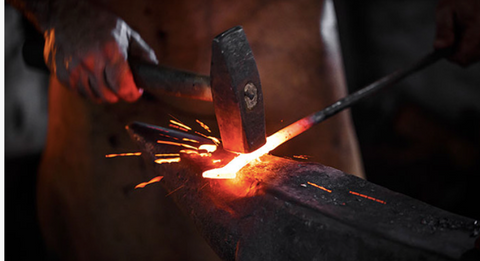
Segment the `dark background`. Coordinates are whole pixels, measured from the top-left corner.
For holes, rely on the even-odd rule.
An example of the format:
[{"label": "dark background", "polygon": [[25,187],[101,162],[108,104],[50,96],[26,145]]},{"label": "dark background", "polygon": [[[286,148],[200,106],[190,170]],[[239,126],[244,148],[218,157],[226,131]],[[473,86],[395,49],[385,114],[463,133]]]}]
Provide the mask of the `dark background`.
[{"label": "dark background", "polygon": [[[441,61],[392,88],[354,106],[352,111],[368,180],[449,211],[480,220],[480,192],[478,180],[480,173],[480,65],[476,64],[466,69]],[[42,242],[36,217],[35,200],[36,173],[45,139],[47,120],[47,85],[48,77],[37,70],[29,68],[22,61],[22,51],[25,40],[41,40],[41,36],[13,9],[6,5],[5,16],[5,120],[5,152],[6,156],[5,179],[5,247],[7,260],[46,259],[46,253]],[[346,73],[350,93],[395,70],[414,61],[431,50],[434,36],[434,20],[435,0],[422,1],[410,0],[359,1],[335,0]]]}]

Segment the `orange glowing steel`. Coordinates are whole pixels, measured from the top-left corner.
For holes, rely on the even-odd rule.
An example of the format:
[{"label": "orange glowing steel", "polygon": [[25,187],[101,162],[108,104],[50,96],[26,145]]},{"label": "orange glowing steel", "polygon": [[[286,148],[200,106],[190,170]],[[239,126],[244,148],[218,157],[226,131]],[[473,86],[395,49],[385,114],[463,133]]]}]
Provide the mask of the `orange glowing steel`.
[{"label": "orange glowing steel", "polygon": [[196,121],[199,125],[210,133],[211,133],[211,131],[209,127],[210,126],[208,126],[204,123],[200,121],[197,119]]},{"label": "orange glowing steel", "polygon": [[329,193],[333,192],[332,191],[328,189],[325,188],[325,187],[317,185],[317,184],[309,182],[306,183],[308,184],[315,187],[325,191]]},{"label": "orange glowing steel", "polygon": [[164,144],[172,145],[176,146],[180,146],[188,148],[197,150],[197,148],[193,146],[186,144],[174,142],[167,141],[157,140],[157,143]]},{"label": "orange glowing steel", "polygon": [[354,195],[369,199],[370,200],[383,204],[386,204],[386,202],[372,197],[352,191],[349,191],[349,193]]},{"label": "orange glowing steel", "polygon": [[188,130],[192,130],[190,127],[182,123],[178,122],[174,120],[170,120],[171,123],[183,128]]},{"label": "orange glowing steel", "polygon": [[241,154],[235,158],[222,168],[213,169],[203,172],[203,177],[207,178],[222,179],[232,179],[236,177],[236,173],[246,165],[256,159],[266,154],[280,145],[310,128],[314,123],[312,118],[304,118],[284,128],[272,135],[267,138],[266,144],[262,147],[251,153],[245,154]]},{"label": "orange glowing steel", "polygon": [[218,159],[216,160],[212,160],[212,163],[218,163],[222,161],[223,160]]},{"label": "orange glowing steel", "polygon": [[160,182],[158,181],[162,180],[163,176],[158,176],[154,178],[147,182],[145,182],[141,183],[134,187],[136,188],[134,189],[143,188],[148,185],[153,183]]},{"label": "orange glowing steel", "polygon": [[199,143],[199,141],[191,139],[185,138],[181,139],[184,141],[187,141],[195,143]]},{"label": "orange glowing steel", "polygon": [[155,163],[159,164],[170,163],[180,162],[181,158],[179,157],[175,157],[177,158],[167,158],[157,159],[156,158]]},{"label": "orange glowing steel", "polygon": [[124,156],[139,156],[143,153],[139,152],[135,152],[133,153],[127,153],[113,154],[109,154],[105,155],[106,158],[110,158]]}]

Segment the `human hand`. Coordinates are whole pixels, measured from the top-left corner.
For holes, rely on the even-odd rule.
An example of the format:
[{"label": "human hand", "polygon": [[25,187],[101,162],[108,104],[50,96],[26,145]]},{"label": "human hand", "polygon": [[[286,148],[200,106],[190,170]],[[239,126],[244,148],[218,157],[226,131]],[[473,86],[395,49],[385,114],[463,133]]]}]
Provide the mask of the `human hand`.
[{"label": "human hand", "polygon": [[434,45],[435,49],[453,48],[452,53],[448,58],[452,61],[462,66],[467,66],[480,60],[480,0],[440,0],[437,7],[436,14],[436,23],[437,27]]},{"label": "human hand", "polygon": [[44,57],[47,65],[62,84],[97,103],[105,102],[114,103],[120,99],[129,102],[136,101],[141,95],[143,91],[136,87],[127,60],[130,56],[158,64],[154,51],[141,39],[140,35],[129,27],[123,20],[116,16],[100,9],[85,1],[63,1],[54,6],[50,11],[49,24],[45,32],[45,41]]}]

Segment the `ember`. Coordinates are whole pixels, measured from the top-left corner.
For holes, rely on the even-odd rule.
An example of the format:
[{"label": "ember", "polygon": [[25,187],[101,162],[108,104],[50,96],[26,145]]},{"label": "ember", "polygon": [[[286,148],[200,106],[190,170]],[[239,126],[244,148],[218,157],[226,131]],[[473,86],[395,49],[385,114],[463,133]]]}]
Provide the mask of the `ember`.
[{"label": "ember", "polygon": [[125,156],[139,156],[143,153],[139,152],[133,152],[131,153],[126,153],[112,154],[108,154],[104,156],[107,158],[111,158]]},{"label": "ember", "polygon": [[170,120],[171,123],[176,125],[180,127],[188,130],[192,130],[190,127],[182,123],[178,122],[174,120]]},{"label": "ember", "polygon": [[372,197],[352,191],[349,191],[349,193],[354,195],[369,199],[376,202],[383,204],[386,204],[386,202]]},{"label": "ember", "polygon": [[211,133],[211,131],[209,127],[204,123],[200,121],[197,119],[196,122],[203,128],[210,133]]},{"label": "ember", "polygon": [[163,176],[157,176],[150,180],[151,181],[141,183],[134,187],[136,188],[134,189],[143,188],[148,185],[154,183],[158,182],[163,179]]},{"label": "ember", "polygon": [[317,185],[317,184],[311,182],[307,182],[307,184],[308,184],[315,187],[325,191],[329,193],[333,192],[332,191],[328,189],[325,188],[325,187]]},{"label": "ember", "polygon": [[157,159],[156,158],[155,163],[159,164],[170,163],[180,162],[180,157],[176,157],[174,158],[167,158]]}]

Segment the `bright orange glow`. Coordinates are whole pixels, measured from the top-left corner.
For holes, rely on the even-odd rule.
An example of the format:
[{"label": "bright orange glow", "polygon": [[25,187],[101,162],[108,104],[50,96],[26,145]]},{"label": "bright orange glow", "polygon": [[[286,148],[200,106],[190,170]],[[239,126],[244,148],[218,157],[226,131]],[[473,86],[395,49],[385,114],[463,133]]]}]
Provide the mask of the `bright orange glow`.
[{"label": "bright orange glow", "polygon": [[106,158],[110,158],[124,156],[139,156],[143,153],[139,152],[135,152],[133,153],[127,153],[113,154],[109,154],[105,155]]},{"label": "bright orange glow", "polygon": [[187,148],[193,149],[197,150],[197,148],[193,146],[186,144],[174,142],[168,141],[158,140],[157,143],[170,145],[186,147]]},{"label": "bright orange glow", "polygon": [[188,130],[192,130],[190,127],[182,123],[178,122],[174,120],[170,120],[171,123],[183,128]]},{"label": "bright orange glow", "polygon": [[325,188],[325,187],[317,185],[317,184],[309,182],[306,183],[308,184],[315,187],[325,191],[329,193],[333,192],[332,191],[328,189]]},{"label": "bright orange glow", "polygon": [[212,160],[212,163],[218,163],[222,161],[223,160],[218,159],[216,160]]},{"label": "bright orange glow", "polygon": [[141,183],[134,187],[136,188],[134,189],[143,188],[148,185],[154,183],[158,182],[164,177],[162,176],[157,176],[150,180],[151,181]]},{"label": "bright orange glow", "polygon": [[191,139],[185,138],[181,139],[184,141],[187,141],[195,143],[199,143],[199,141]]},{"label": "bright orange glow", "polygon": [[209,127],[210,126],[208,126],[202,122],[197,119],[196,121],[199,125],[210,133],[211,133],[211,131]]},{"label": "bright orange glow", "polygon": [[217,147],[216,145],[210,144],[202,144],[204,145],[200,145],[198,149],[201,150],[205,150],[211,153],[215,151],[216,151]]},{"label": "bright orange glow", "polygon": [[274,134],[268,137],[265,145],[255,151],[251,153],[245,154],[241,154],[235,158],[222,168],[213,169],[203,172],[203,177],[207,178],[222,179],[232,179],[236,177],[236,173],[246,165],[256,159],[268,153],[280,145],[303,132],[313,126],[313,121],[309,118],[304,118],[280,130]]},{"label": "bright orange glow", "polygon": [[157,159],[156,158],[155,163],[159,164],[170,163],[180,162],[181,158],[180,157],[177,157],[173,158],[165,158]]},{"label": "bright orange glow", "polygon": [[376,202],[383,204],[386,204],[386,202],[372,197],[352,191],[349,191],[349,193],[354,195],[369,199]]}]

